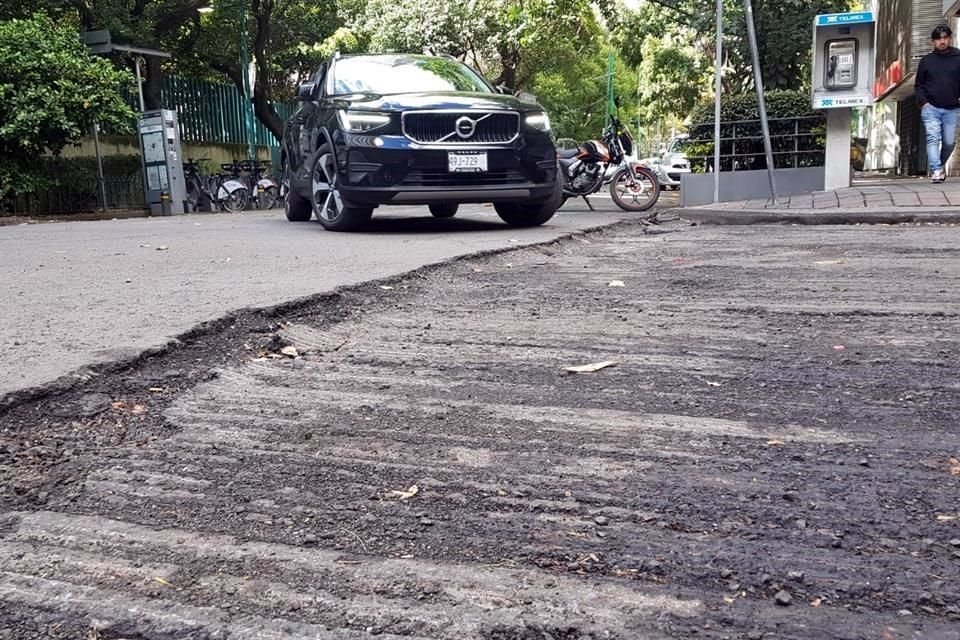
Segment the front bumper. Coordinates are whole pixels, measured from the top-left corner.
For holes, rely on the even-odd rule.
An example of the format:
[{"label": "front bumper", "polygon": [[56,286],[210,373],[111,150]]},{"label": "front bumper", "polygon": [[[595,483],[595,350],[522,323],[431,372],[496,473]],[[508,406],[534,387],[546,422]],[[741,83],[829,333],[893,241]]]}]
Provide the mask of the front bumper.
[{"label": "front bumper", "polygon": [[674,187],[679,187],[681,184],[682,176],[690,173],[690,169],[687,167],[677,167],[679,166],[668,167],[661,165],[658,171],[658,177],[662,185]]},{"label": "front bumper", "polygon": [[[339,169],[338,183],[341,195],[352,203],[367,205],[390,204],[426,204],[440,202],[491,202],[544,201],[553,195],[557,178],[556,150],[547,136],[521,136],[507,144],[481,144],[440,146],[419,144],[399,135],[384,135],[380,136],[344,134],[336,147]],[[475,173],[449,172],[448,153],[452,151],[486,152],[488,171]]]}]

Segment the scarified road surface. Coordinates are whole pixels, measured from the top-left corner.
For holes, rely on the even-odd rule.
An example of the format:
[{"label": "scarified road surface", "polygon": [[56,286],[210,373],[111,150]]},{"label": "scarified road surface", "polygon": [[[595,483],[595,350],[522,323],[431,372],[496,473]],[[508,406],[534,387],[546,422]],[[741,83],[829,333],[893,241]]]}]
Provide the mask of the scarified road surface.
[{"label": "scarified road surface", "polygon": [[[691,228],[676,224],[649,233],[631,225],[481,258],[465,259],[268,313],[251,313],[182,339],[180,347],[66,393],[12,408],[0,417],[0,467],[5,512],[0,521],[0,638],[373,638],[507,639],[692,638],[960,638],[960,392],[957,336],[960,329],[960,229],[951,227]],[[569,374],[564,367],[606,361],[617,364],[591,374]]]},{"label": "scarified road surface", "polygon": [[264,307],[377,278],[392,276],[462,255],[542,242],[608,224],[628,215],[608,201],[595,204],[599,212],[590,212],[581,201],[569,202],[546,226],[524,229],[510,228],[498,218],[490,205],[468,205],[454,219],[434,220],[424,207],[394,207],[376,217],[365,233],[343,234],[326,232],[315,222],[290,224],[280,211],[183,215],[170,217],[0,227],[0,318],[0,405],[4,396],[65,376],[68,382],[88,365],[130,358],[146,349],[163,347],[170,339],[198,324],[239,309]]}]

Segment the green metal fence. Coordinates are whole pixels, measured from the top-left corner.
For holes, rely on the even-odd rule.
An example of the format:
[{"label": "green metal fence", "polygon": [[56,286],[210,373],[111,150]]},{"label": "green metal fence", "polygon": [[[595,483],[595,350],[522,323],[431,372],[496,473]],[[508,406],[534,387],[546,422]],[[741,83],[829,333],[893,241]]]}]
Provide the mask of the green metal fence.
[{"label": "green metal fence", "polygon": [[[180,127],[181,141],[186,142],[207,143],[247,144],[247,136],[244,123],[244,102],[242,91],[232,84],[219,83],[176,76],[165,76],[161,88],[161,100],[165,109],[177,110]],[[256,130],[254,143],[258,145],[277,146],[278,142],[271,132],[259,121],[255,121]],[[281,119],[286,120],[292,113],[295,107],[286,103],[275,103],[274,107]]]},{"label": "green metal fence", "polygon": [[[242,91],[234,85],[167,75],[161,84],[161,100],[163,107],[177,111],[182,142],[189,143],[233,144],[246,145],[247,139],[244,116],[244,102]],[[0,216],[17,215],[35,215],[92,211],[98,207],[99,188],[95,171],[89,169],[66,177],[56,173],[51,188],[35,193],[15,194],[0,202]],[[108,209],[118,209],[142,207],[144,202],[143,183],[141,174],[112,175],[108,170],[104,183]],[[278,159],[278,141],[263,124],[255,120],[255,144],[269,147],[275,164]],[[296,108],[293,104],[275,103],[274,107],[281,119],[286,120]],[[138,110],[139,101],[135,91],[125,97],[134,110]]]}]

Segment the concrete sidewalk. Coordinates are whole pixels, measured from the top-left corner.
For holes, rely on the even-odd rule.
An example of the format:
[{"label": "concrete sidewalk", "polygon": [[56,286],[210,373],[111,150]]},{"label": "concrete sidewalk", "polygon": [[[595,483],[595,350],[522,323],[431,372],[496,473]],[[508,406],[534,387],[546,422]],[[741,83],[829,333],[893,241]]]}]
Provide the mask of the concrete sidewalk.
[{"label": "concrete sidewalk", "polygon": [[929,223],[960,223],[960,178],[953,178],[939,184],[932,184],[927,178],[864,178],[856,180],[849,188],[782,197],[775,202],[771,199],[736,201],[673,209],[683,219],[706,224],[747,224],[770,223],[816,224],[888,224],[916,222]]}]

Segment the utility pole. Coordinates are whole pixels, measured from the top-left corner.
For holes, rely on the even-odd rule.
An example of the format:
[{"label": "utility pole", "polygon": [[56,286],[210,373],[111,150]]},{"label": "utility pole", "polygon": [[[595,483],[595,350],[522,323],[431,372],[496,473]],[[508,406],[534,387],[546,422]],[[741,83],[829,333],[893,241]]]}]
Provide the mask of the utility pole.
[{"label": "utility pole", "polygon": [[722,76],[722,58],[723,48],[722,44],[723,32],[723,0],[716,0],[716,41],[715,64],[715,104],[714,114],[715,118],[714,129],[714,163],[713,167],[714,175],[714,184],[713,201],[716,205],[720,200],[720,158],[721,118]]},{"label": "utility pole", "polygon": [[762,76],[760,69],[758,49],[751,0],[744,0],[745,11],[749,42],[751,50],[755,85],[758,101],[769,183],[772,200],[775,204],[778,199],[775,176],[775,168],[766,109]]},{"label": "utility pole", "polygon": [[249,64],[247,18],[247,8],[245,2],[241,1],[237,4],[240,12],[240,62],[244,103],[244,117],[246,129],[248,161],[255,161],[255,141],[256,131],[255,127],[249,75]]},{"label": "utility pole", "polygon": [[607,117],[605,121],[608,125],[611,121],[611,118],[615,111],[615,106],[613,85],[614,65],[614,53],[611,51],[608,56],[607,87]]}]

